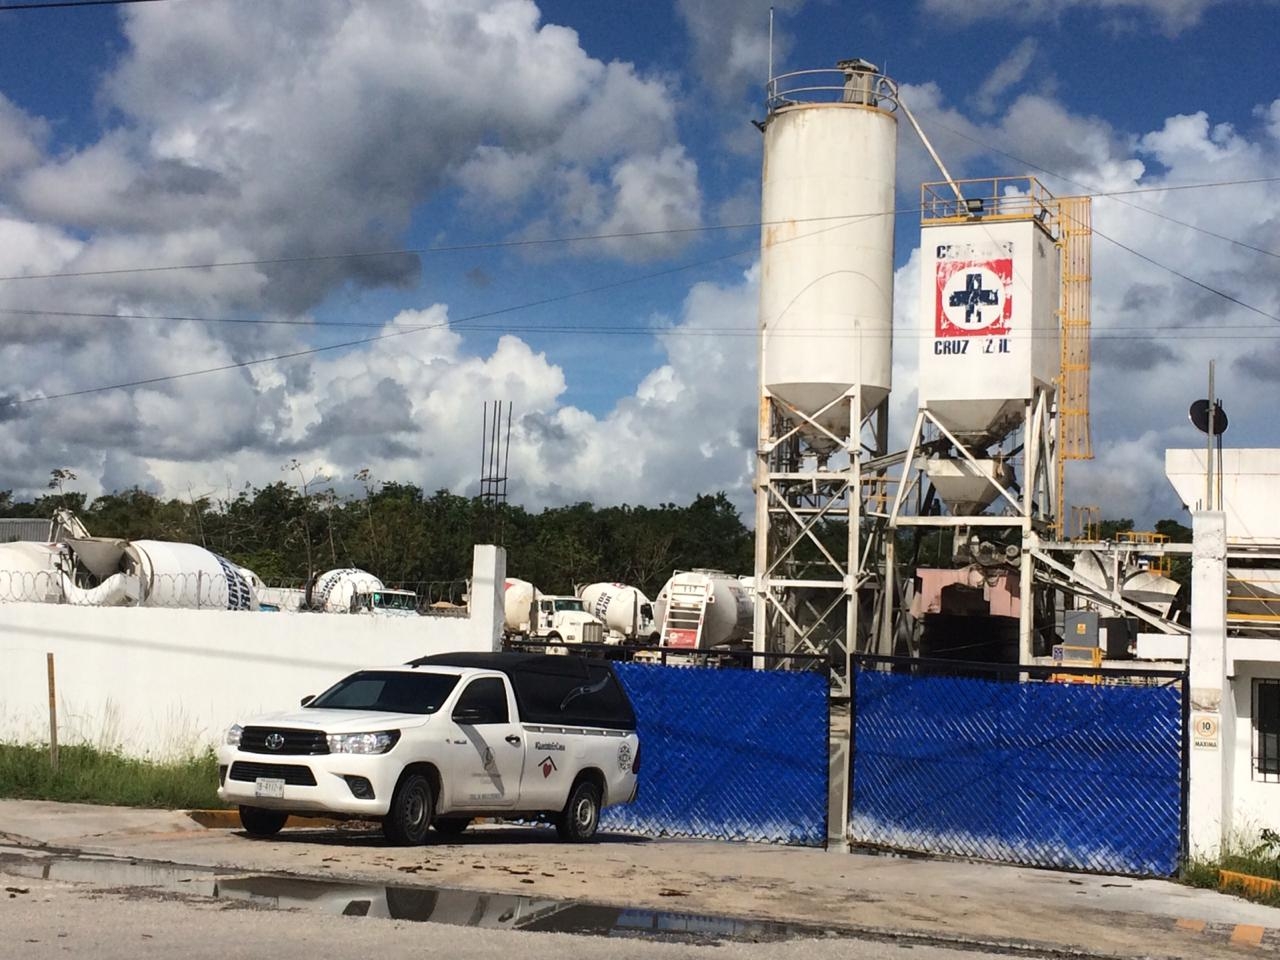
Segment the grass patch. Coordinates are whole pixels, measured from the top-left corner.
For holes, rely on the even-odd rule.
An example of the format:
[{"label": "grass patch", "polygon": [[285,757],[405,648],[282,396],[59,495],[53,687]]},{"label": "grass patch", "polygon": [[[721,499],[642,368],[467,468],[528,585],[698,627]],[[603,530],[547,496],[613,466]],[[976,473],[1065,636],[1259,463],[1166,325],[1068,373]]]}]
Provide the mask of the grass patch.
[{"label": "grass patch", "polygon": [[0,797],[169,809],[211,808],[225,806],[217,797],[217,762],[213,751],[183,761],[160,763],[126,757],[87,746],[62,746],[59,751],[59,765],[55,772],[51,767],[47,747],[0,744]]},{"label": "grass patch", "polygon": [[[1219,870],[1232,871],[1250,876],[1280,881],[1280,836],[1269,830],[1263,830],[1260,839],[1251,843],[1236,843],[1224,850],[1218,860],[1192,860],[1184,864],[1179,879],[1190,886],[1220,889]],[[1255,893],[1236,887],[1229,887],[1224,891],[1262,903],[1280,907],[1280,894]]]}]

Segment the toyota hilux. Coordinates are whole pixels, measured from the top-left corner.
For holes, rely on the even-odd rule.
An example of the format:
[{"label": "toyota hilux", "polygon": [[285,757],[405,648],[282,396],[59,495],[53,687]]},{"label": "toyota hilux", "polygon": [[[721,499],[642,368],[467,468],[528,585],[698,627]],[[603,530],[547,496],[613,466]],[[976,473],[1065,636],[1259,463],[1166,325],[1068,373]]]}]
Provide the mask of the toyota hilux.
[{"label": "toyota hilux", "polygon": [[304,698],[300,709],[239,720],[228,729],[218,753],[220,799],[238,806],[245,833],[267,837],[281,830],[290,814],[380,820],[384,834],[393,844],[425,843],[429,829],[444,837],[459,835],[477,816],[550,821],[566,841],[586,841],[595,837],[602,808],[632,801],[637,794],[641,755],[633,707],[609,662],[570,656],[513,653],[437,654],[397,666],[356,671],[317,696]]}]

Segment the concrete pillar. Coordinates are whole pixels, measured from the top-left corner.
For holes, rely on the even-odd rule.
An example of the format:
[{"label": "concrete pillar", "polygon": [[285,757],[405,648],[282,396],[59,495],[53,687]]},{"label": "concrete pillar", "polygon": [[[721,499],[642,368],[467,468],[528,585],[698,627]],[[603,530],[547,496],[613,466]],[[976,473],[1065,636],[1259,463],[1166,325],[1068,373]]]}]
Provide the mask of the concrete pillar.
[{"label": "concrete pillar", "polygon": [[1192,857],[1216,858],[1230,826],[1231,793],[1225,759],[1228,747],[1223,735],[1223,702],[1226,685],[1226,604],[1227,586],[1225,513],[1204,511],[1193,513],[1193,557],[1189,655],[1190,695],[1190,729],[1183,734],[1191,738],[1189,776],[1188,817],[1189,846]]},{"label": "concrete pillar", "polygon": [[506,553],[504,548],[492,545],[475,545],[473,553],[473,568],[469,596],[469,615],[472,623],[477,649],[500,651],[505,616],[504,609],[504,598],[506,567]]}]

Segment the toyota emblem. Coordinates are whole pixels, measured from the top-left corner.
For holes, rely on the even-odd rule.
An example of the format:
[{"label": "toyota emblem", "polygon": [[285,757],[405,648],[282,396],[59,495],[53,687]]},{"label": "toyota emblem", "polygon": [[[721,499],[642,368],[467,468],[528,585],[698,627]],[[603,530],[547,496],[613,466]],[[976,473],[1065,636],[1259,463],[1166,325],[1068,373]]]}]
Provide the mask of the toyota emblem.
[{"label": "toyota emblem", "polygon": [[271,750],[279,750],[285,745],[285,737],[281,734],[277,732],[272,732],[265,737],[264,742],[266,747]]}]

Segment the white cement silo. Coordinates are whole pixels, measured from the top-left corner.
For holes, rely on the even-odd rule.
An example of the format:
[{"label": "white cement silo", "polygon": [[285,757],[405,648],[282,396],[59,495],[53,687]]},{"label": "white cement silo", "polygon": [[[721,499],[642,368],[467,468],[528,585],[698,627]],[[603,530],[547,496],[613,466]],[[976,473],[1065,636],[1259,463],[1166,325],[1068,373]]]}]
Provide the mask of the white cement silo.
[{"label": "white cement silo", "polygon": [[[855,385],[861,385],[860,423],[891,390],[891,337],[893,290],[894,195],[897,123],[889,93],[895,88],[870,64],[855,60],[844,68],[843,85],[834,71],[814,71],[791,75],[792,89],[774,94],[764,132],[760,294],[761,382],[771,395],[812,418]],[[848,404],[838,404],[815,418],[838,438],[857,433]],[[808,86],[806,73],[816,77]]]},{"label": "white cement silo", "polygon": [[1045,226],[1028,215],[1018,220],[976,219],[970,223],[927,225],[921,229],[921,318],[919,370],[919,404],[961,441],[994,443],[1022,425],[1025,405],[1040,390],[1052,389],[1060,367],[1057,311],[1061,287],[1058,249]]}]

